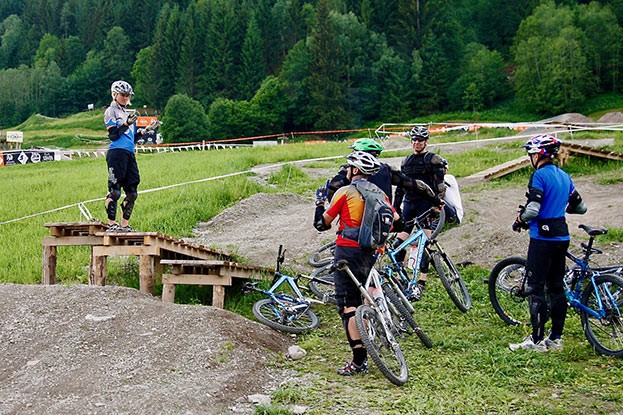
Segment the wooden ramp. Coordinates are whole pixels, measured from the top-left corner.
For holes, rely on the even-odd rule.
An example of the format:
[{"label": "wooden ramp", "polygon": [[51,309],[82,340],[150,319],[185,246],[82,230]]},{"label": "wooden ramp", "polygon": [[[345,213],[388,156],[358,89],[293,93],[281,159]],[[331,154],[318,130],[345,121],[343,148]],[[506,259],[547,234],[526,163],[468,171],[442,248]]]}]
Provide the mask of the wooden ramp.
[{"label": "wooden ramp", "polygon": [[[223,308],[225,287],[232,285],[232,278],[261,278],[273,272],[265,268],[240,264],[233,262],[231,256],[211,249],[205,246],[189,243],[177,238],[155,232],[133,232],[121,233],[106,232],[106,224],[99,222],[81,222],[77,223],[50,223],[43,225],[50,229],[50,237],[43,237],[42,284],[56,284],[57,248],[61,246],[89,246],[91,250],[89,277],[90,285],[106,285],[107,260],[108,256],[139,256],[139,268],[140,291],[153,294],[156,280],[161,278],[166,287],[163,287],[163,300],[174,302],[175,284],[213,285],[213,305]],[[163,274],[165,268],[172,268],[172,274]]]},{"label": "wooden ramp", "polygon": [[[474,174],[461,179],[461,185],[473,184],[479,182],[499,178],[530,165],[530,161],[529,156],[525,155],[516,159],[512,160],[491,168]],[[602,150],[594,147],[572,143],[562,143],[558,156],[559,165],[562,166],[566,163],[571,155],[576,155],[599,158],[607,160],[623,161],[623,154],[606,150]]]}]

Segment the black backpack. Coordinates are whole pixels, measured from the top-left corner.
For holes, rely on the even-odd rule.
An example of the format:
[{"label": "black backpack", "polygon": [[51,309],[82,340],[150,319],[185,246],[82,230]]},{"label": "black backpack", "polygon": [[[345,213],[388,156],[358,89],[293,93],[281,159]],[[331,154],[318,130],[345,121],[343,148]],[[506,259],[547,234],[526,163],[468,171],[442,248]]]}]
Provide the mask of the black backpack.
[{"label": "black backpack", "polygon": [[362,249],[367,250],[375,250],[383,246],[387,240],[394,220],[394,211],[391,205],[386,199],[385,193],[377,186],[365,180],[359,180],[351,183],[359,192],[365,200],[365,206],[360,228],[346,228],[341,231],[342,237],[350,239],[356,240]]}]

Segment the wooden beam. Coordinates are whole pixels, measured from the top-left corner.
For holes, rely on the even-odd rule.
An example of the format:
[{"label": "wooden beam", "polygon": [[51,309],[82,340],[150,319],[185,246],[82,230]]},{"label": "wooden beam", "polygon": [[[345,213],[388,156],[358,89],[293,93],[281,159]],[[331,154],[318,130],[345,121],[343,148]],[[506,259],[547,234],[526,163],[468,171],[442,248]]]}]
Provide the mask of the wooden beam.
[{"label": "wooden beam", "polygon": [[133,256],[152,255],[157,256],[161,253],[159,247],[155,246],[127,245],[114,245],[112,246],[94,246],[94,254],[98,256]]},{"label": "wooden beam", "polygon": [[168,284],[163,284],[162,295],[162,301],[165,302],[174,303],[176,285],[174,284],[170,284],[166,283]]},{"label": "wooden beam", "polygon": [[215,285],[213,288],[212,306],[215,307],[223,309],[224,308],[225,298],[225,286]]},{"label": "wooden beam", "polygon": [[103,237],[90,236],[70,236],[48,237],[44,237],[42,243],[46,246],[82,246],[103,245]]},{"label": "wooden beam", "polygon": [[156,260],[153,256],[145,255],[141,255],[139,261],[139,276],[140,292],[145,293],[152,294],[153,296],[154,290],[154,278],[155,264]]},{"label": "wooden beam", "polygon": [[47,285],[56,284],[56,272],[57,254],[57,250],[55,246],[49,246],[43,245],[42,264],[42,284]]},{"label": "wooden beam", "polygon": [[212,274],[181,274],[177,275],[173,274],[163,274],[162,277],[163,284],[209,285],[215,285],[232,286],[232,277]]}]

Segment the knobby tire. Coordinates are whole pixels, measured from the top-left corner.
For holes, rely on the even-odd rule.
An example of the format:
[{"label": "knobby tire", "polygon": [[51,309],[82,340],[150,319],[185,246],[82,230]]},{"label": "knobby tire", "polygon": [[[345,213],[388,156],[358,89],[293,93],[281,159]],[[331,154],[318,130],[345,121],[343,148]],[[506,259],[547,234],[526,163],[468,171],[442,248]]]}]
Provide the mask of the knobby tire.
[{"label": "knobby tire", "polygon": [[398,319],[399,329],[406,331],[409,334],[415,333],[426,348],[432,348],[433,345],[430,339],[417,323],[412,315],[404,304],[402,300],[398,295],[390,284],[384,283],[382,287],[384,294],[388,301],[394,306],[398,313]]},{"label": "knobby tire", "polygon": [[325,266],[333,261],[334,252],[336,244],[334,240],[322,246],[315,251],[311,254],[308,261],[311,266],[318,268]]},{"label": "knobby tire", "polygon": [[398,386],[404,385],[408,379],[408,369],[406,361],[400,346],[393,338],[392,333],[386,333],[380,320],[381,316],[369,305],[365,304],[357,308],[355,317],[357,327],[363,343],[366,348],[369,355],[383,375],[392,383]]},{"label": "knobby tire", "polygon": [[448,293],[451,299],[458,309],[463,312],[468,312],[471,308],[471,298],[468,290],[464,282],[455,266],[447,255],[443,254],[439,251],[432,251],[432,258],[435,269],[444,287]]},{"label": "knobby tire", "polygon": [[318,299],[326,301],[328,303],[337,304],[335,296],[334,276],[331,270],[333,264],[329,263],[323,267],[315,270],[310,274],[310,277],[314,277],[328,282],[326,284],[310,279],[308,285],[309,289]]},{"label": "knobby tire", "polygon": [[276,330],[298,334],[308,331],[317,327],[319,323],[318,317],[309,309],[294,316],[290,316],[285,308],[269,298],[257,301],[253,306],[253,314],[260,322]]},{"label": "knobby tire", "polygon": [[525,275],[526,259],[519,257],[509,257],[497,263],[491,271],[488,282],[488,290],[490,301],[496,313],[506,324],[513,325],[531,325],[528,298],[523,294],[525,289]]}]

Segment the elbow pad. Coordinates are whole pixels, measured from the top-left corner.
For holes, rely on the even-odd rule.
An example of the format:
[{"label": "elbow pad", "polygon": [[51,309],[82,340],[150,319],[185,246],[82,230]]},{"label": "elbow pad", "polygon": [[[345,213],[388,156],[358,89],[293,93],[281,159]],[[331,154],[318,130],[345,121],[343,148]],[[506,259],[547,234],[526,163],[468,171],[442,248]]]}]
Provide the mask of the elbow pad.
[{"label": "elbow pad", "polygon": [[543,199],[543,191],[539,189],[530,187],[526,195],[528,203],[532,202],[536,202],[540,205],[542,203]]},{"label": "elbow pad", "polygon": [[519,217],[523,222],[527,223],[532,219],[537,217],[539,213],[541,205],[541,204],[534,201],[530,201],[526,206],[524,211],[520,213]]},{"label": "elbow pad", "polygon": [[565,212],[572,214],[583,214],[587,212],[587,208],[577,190],[575,190],[570,194],[568,205]]},{"label": "elbow pad", "polygon": [[321,206],[316,206],[314,218],[314,227],[319,231],[325,231],[331,228],[331,224],[327,225],[324,220],[324,214],[325,210],[324,206],[320,205]]},{"label": "elbow pad", "polygon": [[108,136],[111,141],[115,141],[118,139],[127,131],[128,127],[126,126],[122,126],[118,127],[112,127],[108,129]]}]

